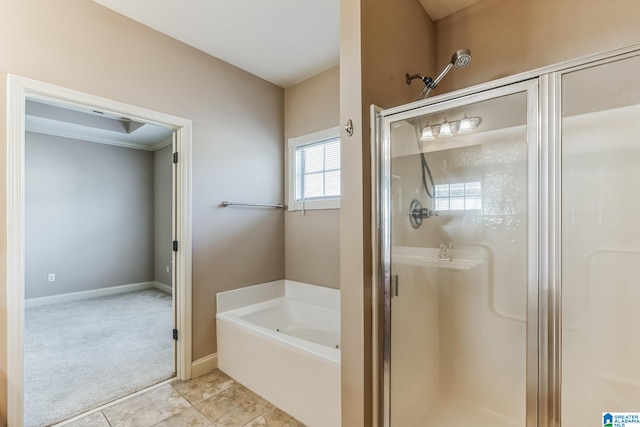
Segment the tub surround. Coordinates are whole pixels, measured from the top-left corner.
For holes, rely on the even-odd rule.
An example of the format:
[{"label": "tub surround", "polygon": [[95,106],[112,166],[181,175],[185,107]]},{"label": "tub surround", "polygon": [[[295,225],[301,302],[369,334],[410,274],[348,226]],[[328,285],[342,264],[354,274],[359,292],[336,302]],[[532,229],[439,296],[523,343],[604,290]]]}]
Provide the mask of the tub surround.
[{"label": "tub surround", "polygon": [[340,348],[340,294],[338,290],[287,280],[281,280],[217,294],[217,314],[218,360],[220,369],[250,389],[284,410],[310,427],[340,426]]},{"label": "tub surround", "polygon": [[279,298],[286,297],[319,306],[330,310],[339,311],[340,307],[340,295],[337,290],[285,279],[246,287],[234,290],[223,292],[217,294],[217,313],[220,314],[231,311],[251,305],[269,301]]}]

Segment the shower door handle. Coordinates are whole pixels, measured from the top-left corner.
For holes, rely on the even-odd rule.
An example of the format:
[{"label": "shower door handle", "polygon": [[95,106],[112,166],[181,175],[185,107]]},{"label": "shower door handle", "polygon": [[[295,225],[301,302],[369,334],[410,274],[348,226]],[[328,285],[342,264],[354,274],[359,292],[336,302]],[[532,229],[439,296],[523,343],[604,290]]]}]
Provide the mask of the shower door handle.
[{"label": "shower door handle", "polygon": [[392,275],[391,286],[392,297],[397,297],[399,294],[399,284],[398,275]]}]

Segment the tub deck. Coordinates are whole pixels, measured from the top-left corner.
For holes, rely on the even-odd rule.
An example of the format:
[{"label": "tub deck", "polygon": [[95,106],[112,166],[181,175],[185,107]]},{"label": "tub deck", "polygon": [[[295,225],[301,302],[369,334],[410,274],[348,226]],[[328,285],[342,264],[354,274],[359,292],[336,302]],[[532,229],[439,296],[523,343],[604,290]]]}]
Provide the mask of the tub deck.
[{"label": "tub deck", "polygon": [[218,311],[217,315],[218,363],[220,369],[241,383],[310,427],[340,427],[340,336],[339,291],[298,282],[282,280],[217,294]]}]

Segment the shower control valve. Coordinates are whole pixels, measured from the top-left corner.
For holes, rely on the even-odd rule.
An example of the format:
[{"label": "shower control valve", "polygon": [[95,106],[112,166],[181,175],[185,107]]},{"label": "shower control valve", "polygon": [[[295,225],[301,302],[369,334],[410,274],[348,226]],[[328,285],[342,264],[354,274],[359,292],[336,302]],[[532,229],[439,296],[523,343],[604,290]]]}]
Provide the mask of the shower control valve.
[{"label": "shower control valve", "polygon": [[423,219],[432,217],[433,216],[438,216],[438,212],[427,208],[423,208],[419,200],[413,199],[410,205],[409,212],[409,216],[410,222],[413,228],[416,229],[420,227]]},{"label": "shower control valve", "polygon": [[412,211],[411,214],[415,219],[417,217],[422,218],[428,218],[432,216],[438,216],[438,212],[427,208],[423,208],[421,209]]}]

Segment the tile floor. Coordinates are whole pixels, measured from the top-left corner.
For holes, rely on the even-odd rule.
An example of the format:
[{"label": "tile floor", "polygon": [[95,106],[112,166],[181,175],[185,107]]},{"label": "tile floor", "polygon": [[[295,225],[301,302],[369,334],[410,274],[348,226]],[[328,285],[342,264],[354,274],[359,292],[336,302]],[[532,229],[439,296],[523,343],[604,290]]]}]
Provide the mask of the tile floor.
[{"label": "tile floor", "polygon": [[178,381],[163,385],[65,425],[65,427],[188,427],[304,427],[304,425],[235,381],[220,371],[216,370],[211,373],[186,382]]}]

